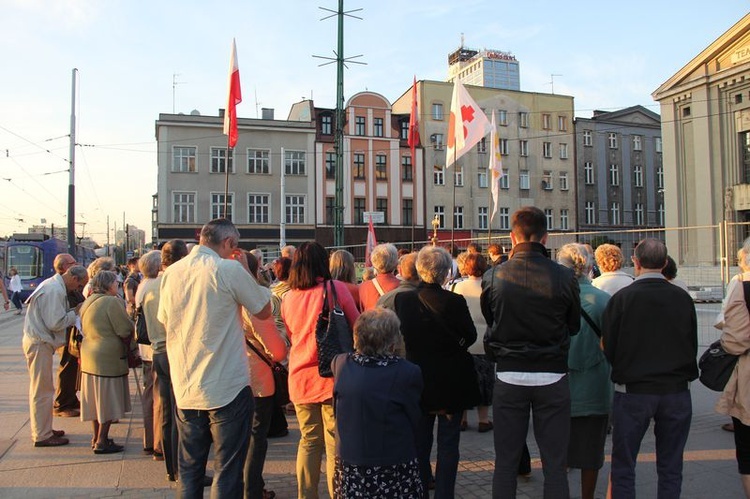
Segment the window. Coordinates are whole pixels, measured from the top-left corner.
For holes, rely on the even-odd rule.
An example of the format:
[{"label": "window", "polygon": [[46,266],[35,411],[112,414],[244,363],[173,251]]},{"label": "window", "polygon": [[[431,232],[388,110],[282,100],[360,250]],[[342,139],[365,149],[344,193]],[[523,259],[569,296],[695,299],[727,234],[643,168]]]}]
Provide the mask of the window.
[{"label": "window", "polygon": [[409,128],[410,124],[408,119],[405,119],[400,122],[400,139],[403,140],[408,140],[409,134]]},{"label": "window", "polygon": [[486,171],[484,172],[479,172],[478,175],[478,187],[481,188],[487,188],[488,186],[488,176]]},{"label": "window", "polygon": [[519,115],[519,126],[522,128],[527,128],[528,126],[528,120],[529,116],[527,112],[520,112]]},{"label": "window", "polygon": [[608,138],[609,148],[612,149],[617,149],[617,134],[613,132],[609,132],[611,133],[608,133]]},{"label": "window", "polygon": [[584,130],[583,133],[583,145],[587,147],[591,147],[593,143],[592,136],[592,131],[590,130]]},{"label": "window", "polygon": [[321,127],[320,131],[322,135],[332,135],[332,115],[328,114],[324,114],[326,115],[321,115]]},{"label": "window", "polygon": [[560,159],[568,159],[568,144],[564,143],[560,143]]},{"label": "window", "polygon": [[356,116],[355,119],[355,135],[360,136],[364,136],[365,134],[365,117],[361,116]]},{"label": "window", "polygon": [[505,110],[498,110],[498,124],[502,126],[507,126],[508,123],[507,118],[507,111]]},{"label": "window", "polygon": [[376,211],[383,213],[384,220],[383,224],[388,224],[388,198],[376,198]]},{"label": "window", "polygon": [[411,159],[411,155],[403,155],[401,163],[402,169],[401,180],[411,182],[413,179],[413,172]]},{"label": "window", "polygon": [[522,170],[520,171],[519,180],[519,189],[524,190],[528,190],[530,186],[529,171],[527,170]]},{"label": "window", "polygon": [[285,222],[289,224],[301,224],[305,223],[305,195],[286,195],[285,198],[286,202],[285,215]]},{"label": "window", "polygon": [[558,127],[559,131],[567,131],[567,117],[565,116],[560,116],[559,114],[558,119]]},{"label": "window", "polygon": [[611,205],[611,216],[610,225],[618,225],[621,223],[620,218],[620,206],[618,202],[613,202]]},{"label": "window", "polygon": [[173,223],[195,223],[195,200],[196,194],[193,192],[173,192]]},{"label": "window", "polygon": [[433,142],[435,151],[436,150],[442,150],[443,148],[443,134],[436,133],[431,135],[431,142]]},{"label": "window", "polygon": [[377,137],[383,137],[384,130],[383,125],[383,118],[374,118],[374,136]]},{"label": "window", "polygon": [[433,177],[433,181],[434,185],[445,185],[444,171],[444,167],[436,165],[434,166]]},{"label": "window", "polygon": [[376,180],[387,180],[387,166],[386,155],[382,154],[377,154],[375,160],[375,174]]},{"label": "window", "polygon": [[661,137],[657,137],[654,139],[655,143],[655,152],[660,153],[662,152],[662,141]]},{"label": "window", "polygon": [[435,120],[441,121],[444,119],[443,110],[443,104],[441,103],[433,103],[432,106],[432,119]]},{"label": "window", "polygon": [[594,202],[588,200],[585,204],[585,220],[587,225],[592,225],[596,224],[596,214]]},{"label": "window", "polygon": [[520,140],[519,144],[520,148],[519,153],[520,156],[524,157],[528,156],[528,141],[526,140]]},{"label": "window", "polygon": [[325,152],[325,173],[327,179],[335,179],[336,169],[336,154],[333,152]]},{"label": "window", "polygon": [[353,223],[359,225],[364,224],[365,200],[365,198],[354,197],[354,209],[353,207],[354,218]]},{"label": "window", "polygon": [[478,143],[477,144],[477,152],[480,153],[486,153],[486,137],[482,137]]},{"label": "window", "polygon": [[663,203],[659,203],[657,208],[658,214],[658,222],[660,226],[664,226],[665,224],[665,210],[664,205]]},{"label": "window", "polygon": [[365,157],[364,153],[354,153],[353,164],[354,167],[353,171],[353,175],[355,179],[365,179]]},{"label": "window", "polygon": [[638,135],[635,135],[632,137],[633,141],[633,149],[636,151],[641,151],[642,149],[642,137]]},{"label": "window", "polygon": [[567,209],[561,209],[560,212],[560,227],[558,227],[562,230],[568,230],[569,228],[569,210]]},{"label": "window", "polygon": [[445,228],[445,207],[440,205],[435,205],[434,210],[435,215],[438,219],[439,223],[438,228],[442,228],[441,229]]},{"label": "window", "polygon": [[270,162],[269,158],[270,152],[269,150],[249,149],[247,151],[248,158],[247,169],[247,174],[268,174],[270,171]]},{"label": "window", "polygon": [[233,193],[229,193],[226,198],[226,212],[225,209],[225,197],[224,193],[211,193],[211,208],[210,217],[211,219],[222,218],[233,219]]},{"label": "window", "polygon": [[618,186],[619,184],[619,166],[616,164],[610,164],[609,168],[610,178],[610,185],[613,186]]},{"label": "window", "polygon": [[543,142],[543,156],[546,158],[551,158],[552,156],[551,147],[551,143],[549,142]]},{"label": "window", "polygon": [[499,225],[501,230],[509,230],[510,226],[510,219],[509,208],[505,207],[500,207],[498,211],[499,217]]},{"label": "window", "polygon": [[634,186],[637,187],[643,187],[643,167],[640,165],[635,165],[633,170],[634,176]]},{"label": "window", "polygon": [[561,191],[565,191],[569,190],[568,181],[568,173],[566,172],[560,172],[559,175],[559,187]]},{"label": "window", "polygon": [[503,169],[502,171],[502,175],[500,179],[500,188],[503,189],[509,189],[509,170],[507,169]]},{"label": "window", "polygon": [[543,172],[542,181],[542,188],[545,190],[552,190],[553,188],[552,177],[552,172],[550,171],[545,171]]},{"label": "window", "polygon": [[503,155],[508,155],[509,153],[509,148],[508,139],[499,139],[499,144],[500,154]]},{"label": "window", "polygon": [[550,114],[542,114],[542,129],[547,130],[551,129],[551,118]]},{"label": "window", "polygon": [[453,223],[454,223],[453,227],[456,229],[464,229],[464,223],[463,206],[456,206],[454,212],[454,219]]},{"label": "window", "polygon": [[544,214],[545,214],[547,230],[551,230],[554,228],[553,211],[552,209],[544,209]]},{"label": "window", "polygon": [[460,187],[464,185],[463,168],[463,167],[454,166],[454,179],[455,185]]},{"label": "window", "polygon": [[685,117],[690,117],[691,115],[691,110],[690,106],[687,106],[682,109],[682,116]]},{"label": "window", "polygon": [[325,225],[335,225],[335,198],[331,196],[327,196],[325,199]]},{"label": "window", "polygon": [[248,224],[265,224],[269,223],[269,213],[270,195],[263,193],[248,193]]},{"label": "window", "polygon": [[478,228],[481,230],[486,230],[488,227],[488,223],[489,219],[488,214],[488,207],[478,207]]},{"label": "window", "polygon": [[405,198],[402,201],[402,225],[409,226],[413,224],[413,200]]},{"label": "window", "polygon": [[659,165],[656,170],[656,174],[657,186],[658,189],[664,189],[664,175],[663,166]]},{"label": "window", "polygon": [[634,221],[636,225],[640,226],[644,225],[644,207],[642,203],[636,203],[634,209],[635,220]]},{"label": "window", "polygon": [[584,181],[586,185],[594,185],[594,172],[593,163],[589,162],[585,162],[584,167]]},{"label": "window", "polygon": [[288,175],[306,175],[305,155],[305,151],[285,151],[285,173]]},{"label": "window", "polygon": [[196,172],[196,147],[180,146],[174,146],[173,151],[172,172]]},{"label": "window", "polygon": [[[226,156],[227,148],[215,148],[211,147],[211,160],[210,173],[226,173]],[[229,160],[229,172],[234,174],[233,157],[234,150],[230,149]]]}]

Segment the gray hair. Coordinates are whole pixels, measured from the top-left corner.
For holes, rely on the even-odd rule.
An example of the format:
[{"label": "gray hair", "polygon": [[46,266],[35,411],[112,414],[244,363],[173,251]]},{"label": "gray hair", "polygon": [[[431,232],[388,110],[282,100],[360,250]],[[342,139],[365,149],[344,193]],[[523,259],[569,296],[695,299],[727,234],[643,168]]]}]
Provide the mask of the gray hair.
[{"label": "gray hair", "polygon": [[385,244],[380,244],[374,247],[370,255],[370,257],[373,267],[380,273],[392,273],[396,270],[398,263],[398,251],[394,244],[387,243]]},{"label": "gray hair", "polygon": [[571,243],[563,245],[558,252],[557,261],[562,265],[573,270],[576,278],[583,276],[587,276],[593,266],[593,257],[585,245],[577,243]]},{"label": "gray hair", "polygon": [[379,307],[361,313],[354,325],[353,331],[354,347],[357,352],[363,355],[370,356],[403,355],[405,351],[403,338],[400,331],[400,322],[395,312]]},{"label": "gray hair", "polygon": [[431,283],[443,285],[452,269],[452,258],[449,252],[440,246],[425,246],[418,252],[416,266],[420,279],[426,283]]},{"label": "gray hair", "polygon": [[239,232],[235,226],[230,220],[224,218],[220,218],[209,221],[202,227],[200,235],[200,244],[207,245],[218,246],[225,240],[229,238],[235,238],[238,242],[240,237]]},{"label": "gray hair", "polygon": [[148,252],[139,259],[138,265],[140,270],[146,278],[153,278],[157,277],[161,266],[161,251],[157,250],[153,250]]},{"label": "gray hair", "polygon": [[106,294],[109,290],[113,283],[117,282],[117,274],[112,271],[100,271],[92,278],[90,286],[92,293]]},{"label": "gray hair", "polygon": [[80,281],[87,280],[88,275],[87,269],[80,265],[75,265],[67,269],[65,273],[70,275],[76,278]]},{"label": "gray hair", "polygon": [[116,267],[115,261],[110,257],[99,257],[89,264],[88,268],[88,275],[90,279],[93,279],[99,272],[104,271],[114,271]]}]

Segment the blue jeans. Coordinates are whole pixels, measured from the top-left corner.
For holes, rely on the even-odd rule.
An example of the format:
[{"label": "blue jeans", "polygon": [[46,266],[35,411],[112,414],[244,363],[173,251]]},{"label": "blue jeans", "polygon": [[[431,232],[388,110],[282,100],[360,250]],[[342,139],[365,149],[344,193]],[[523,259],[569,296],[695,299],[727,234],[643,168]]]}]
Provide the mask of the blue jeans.
[{"label": "blue jeans", "polygon": [[164,457],[166,469],[168,474],[176,478],[178,474],[178,437],[177,426],[175,422],[175,409],[176,407],[171,382],[169,364],[166,352],[153,354],[153,369],[156,373],[158,381],[159,399],[159,403],[161,406],[161,419],[162,439],[161,446]]},{"label": "blue jeans", "polygon": [[232,402],[220,408],[211,410],[184,410],[177,407],[176,416],[179,433],[179,466],[178,497],[185,499],[203,498],[203,483],[209,451],[213,441],[214,447],[214,477],[211,492],[211,499],[243,497],[243,469],[249,443],[250,422],[253,414],[254,404],[250,387],[246,385]]},{"label": "blue jeans", "polygon": [[459,449],[460,435],[460,427],[463,411],[442,415],[423,413],[416,438],[417,452],[420,470],[420,474],[425,492],[432,478],[430,459],[433,441],[433,432],[436,417],[438,421],[437,440],[438,447],[435,474],[435,484],[434,499],[453,498],[455,493],[455,484],[460,455]]},{"label": "blue jeans", "polygon": [[251,435],[244,471],[245,499],[262,499],[265,483],[262,476],[268,445],[267,435],[274,407],[274,395],[267,397],[258,397],[254,398],[255,408],[252,424]]},{"label": "blue jeans", "polygon": [[690,390],[664,395],[638,394],[615,392],[613,408],[612,459],[612,498],[617,499],[635,498],[635,469],[637,457],[643,437],[649,426],[651,419],[655,422],[654,428],[658,482],[657,499],[679,498],[681,493],[683,453],[690,429],[692,413],[692,403]]}]

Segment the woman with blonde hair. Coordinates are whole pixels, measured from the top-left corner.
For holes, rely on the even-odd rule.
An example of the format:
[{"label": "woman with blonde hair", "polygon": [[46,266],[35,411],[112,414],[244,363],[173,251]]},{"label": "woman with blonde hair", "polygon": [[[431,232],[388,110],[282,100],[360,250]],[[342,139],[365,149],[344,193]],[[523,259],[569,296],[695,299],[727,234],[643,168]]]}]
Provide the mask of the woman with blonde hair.
[{"label": "woman with blonde hair", "polygon": [[359,288],[357,280],[354,256],[349,252],[345,250],[337,250],[331,254],[330,259],[329,267],[331,274],[331,278],[345,283],[355,301],[359,305]]},{"label": "woman with blonde hair", "polygon": [[622,252],[618,246],[611,244],[601,244],[596,249],[594,254],[596,262],[602,274],[592,281],[593,286],[612,295],[621,289],[632,283],[634,279],[631,275],[621,270],[624,260]]}]

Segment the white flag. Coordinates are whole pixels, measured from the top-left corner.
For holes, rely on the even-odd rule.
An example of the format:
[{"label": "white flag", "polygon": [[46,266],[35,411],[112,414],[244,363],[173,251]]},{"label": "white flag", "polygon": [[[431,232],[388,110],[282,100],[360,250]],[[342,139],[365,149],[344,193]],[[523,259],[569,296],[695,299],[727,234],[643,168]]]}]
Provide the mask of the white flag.
[{"label": "white flag", "polygon": [[492,113],[491,132],[491,138],[490,155],[489,168],[491,179],[491,191],[494,207],[491,215],[490,222],[492,221],[498,210],[499,190],[500,179],[503,175],[502,162],[502,157],[499,145],[499,137],[496,125],[495,113],[494,109]]},{"label": "white flag", "polygon": [[449,167],[484,137],[490,129],[491,126],[486,116],[477,103],[473,100],[459,80],[455,79],[448,128],[448,134],[446,158],[446,167]]}]

